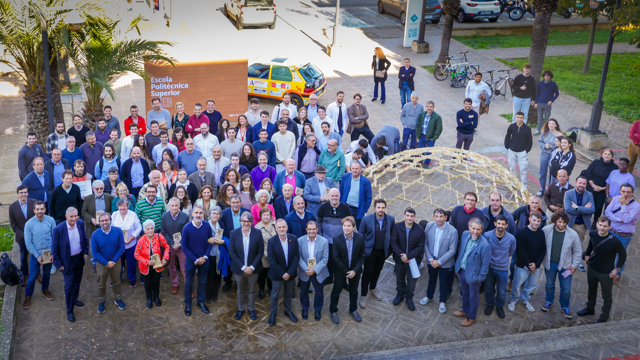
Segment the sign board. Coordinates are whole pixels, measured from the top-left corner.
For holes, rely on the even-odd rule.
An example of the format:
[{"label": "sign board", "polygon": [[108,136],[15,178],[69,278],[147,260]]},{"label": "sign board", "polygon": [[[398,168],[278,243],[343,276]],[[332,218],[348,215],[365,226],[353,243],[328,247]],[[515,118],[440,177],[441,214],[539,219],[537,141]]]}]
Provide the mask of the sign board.
[{"label": "sign board", "polygon": [[407,0],[405,26],[403,44],[404,47],[411,47],[413,41],[418,39],[418,36],[420,24],[420,18],[422,15],[422,10],[423,0]]},{"label": "sign board", "polygon": [[176,113],[175,104],[179,102],[183,102],[186,114],[193,114],[194,105],[199,102],[206,111],[206,101],[210,99],[215,100],[215,110],[221,111],[222,117],[234,122],[240,114],[244,114],[248,108],[247,99],[248,63],[247,59],[237,59],[195,63],[180,63],[175,67],[145,63],[145,70],[149,76],[149,81],[145,82],[145,97],[147,111],[151,109],[151,98],[161,98],[162,107],[167,109],[172,115]]}]

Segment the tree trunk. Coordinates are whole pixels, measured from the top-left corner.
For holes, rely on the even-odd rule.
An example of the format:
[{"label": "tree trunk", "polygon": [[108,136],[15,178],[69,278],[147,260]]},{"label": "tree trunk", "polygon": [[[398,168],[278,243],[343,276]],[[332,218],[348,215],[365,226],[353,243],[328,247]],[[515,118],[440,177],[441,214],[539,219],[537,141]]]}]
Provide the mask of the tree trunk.
[{"label": "tree trunk", "polygon": [[99,97],[97,101],[92,101],[88,95],[88,100],[83,102],[83,107],[81,111],[83,119],[83,124],[93,131],[96,127],[97,120],[103,116],[103,98]]},{"label": "tree trunk", "polygon": [[62,47],[58,53],[57,51],[58,66],[58,70],[60,75],[59,80],[60,85],[62,89],[70,89],[71,85],[69,73],[69,62],[68,53]]},{"label": "tree trunk", "polygon": [[589,70],[590,64],[595,38],[596,29],[598,20],[598,14],[596,13],[592,15],[592,21],[589,40],[586,56],[585,61],[582,72],[586,74]]},{"label": "tree trunk", "polygon": [[449,54],[449,50],[452,31],[454,19],[453,15],[449,14],[446,14],[443,32],[440,53],[438,58],[435,63],[445,63]]},{"label": "tree trunk", "polygon": [[539,80],[542,72],[549,34],[550,21],[553,13],[551,12],[538,12],[536,8],[536,14],[531,39],[529,62],[532,68],[530,76],[531,75],[537,83]]},{"label": "tree trunk", "polygon": [[58,66],[58,60],[55,52],[51,54],[52,61],[50,67],[52,83],[52,97],[54,114],[53,115],[54,119],[54,123],[58,121],[65,122],[63,109],[61,101],[60,92],[60,88]]},{"label": "tree trunk", "polygon": [[49,134],[46,90],[44,84],[36,84],[32,82],[26,82],[23,92],[23,99],[25,100],[25,104],[27,119],[27,132],[36,132],[37,142],[44,148],[46,148],[46,140]]}]

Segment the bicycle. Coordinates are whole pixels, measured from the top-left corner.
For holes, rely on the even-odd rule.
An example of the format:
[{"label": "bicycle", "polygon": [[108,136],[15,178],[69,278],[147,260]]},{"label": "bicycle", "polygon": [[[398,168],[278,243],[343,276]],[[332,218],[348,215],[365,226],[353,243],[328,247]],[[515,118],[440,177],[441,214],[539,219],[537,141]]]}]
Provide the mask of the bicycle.
[{"label": "bicycle", "polygon": [[518,68],[514,67],[506,70],[499,70],[496,72],[506,72],[507,74],[500,77],[494,81],[493,73],[497,70],[491,70],[485,71],[490,74],[491,80],[485,80],[485,82],[490,88],[492,93],[491,96],[498,96],[502,95],[504,100],[506,100],[507,86],[508,86],[512,94],[513,92],[512,84],[514,79],[510,75],[510,71],[517,69]]},{"label": "bicycle", "polygon": [[467,78],[468,74],[467,70],[461,71],[460,67],[458,67],[457,71],[453,73],[451,73],[451,82],[453,87],[458,88],[465,87],[469,79]]},{"label": "bicycle", "polygon": [[[469,65],[466,55],[469,51],[460,52],[463,57],[455,58],[447,55],[446,63],[442,64],[442,63],[437,64],[433,72],[434,76],[437,80],[442,81],[446,80],[452,72],[456,72],[462,67],[466,71],[466,75],[469,80],[472,80],[473,74],[479,71],[479,65]],[[452,63],[451,60],[464,60],[464,62],[456,63]]]}]

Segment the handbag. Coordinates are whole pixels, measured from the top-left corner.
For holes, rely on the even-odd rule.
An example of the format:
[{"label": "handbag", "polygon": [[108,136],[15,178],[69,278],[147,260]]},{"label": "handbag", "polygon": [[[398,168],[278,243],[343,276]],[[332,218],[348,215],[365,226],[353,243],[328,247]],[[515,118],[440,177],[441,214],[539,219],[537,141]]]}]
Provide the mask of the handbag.
[{"label": "handbag", "polygon": [[385,76],[386,71],[382,70],[376,70],[375,73],[375,77],[378,78],[384,78]]}]

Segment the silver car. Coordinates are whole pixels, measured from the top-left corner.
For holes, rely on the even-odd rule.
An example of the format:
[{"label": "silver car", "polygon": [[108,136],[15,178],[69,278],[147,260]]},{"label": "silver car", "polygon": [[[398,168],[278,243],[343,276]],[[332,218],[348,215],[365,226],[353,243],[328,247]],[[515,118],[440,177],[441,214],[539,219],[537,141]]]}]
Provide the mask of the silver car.
[{"label": "silver car", "polygon": [[235,20],[237,29],[242,30],[244,26],[267,26],[271,29],[275,29],[276,20],[277,16],[276,11],[276,6],[273,0],[226,0],[224,4],[224,15]]},{"label": "silver car", "polygon": [[[380,14],[389,13],[400,17],[400,21],[402,25],[405,25],[406,19],[406,14],[407,0],[378,0],[378,11]],[[426,7],[425,20],[430,20],[433,25],[439,23],[441,16],[441,6],[438,0],[427,0],[425,7]]]}]

